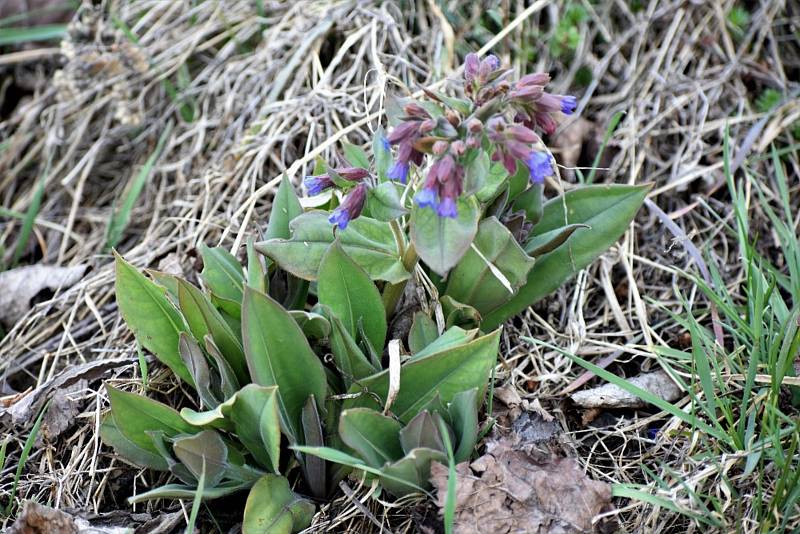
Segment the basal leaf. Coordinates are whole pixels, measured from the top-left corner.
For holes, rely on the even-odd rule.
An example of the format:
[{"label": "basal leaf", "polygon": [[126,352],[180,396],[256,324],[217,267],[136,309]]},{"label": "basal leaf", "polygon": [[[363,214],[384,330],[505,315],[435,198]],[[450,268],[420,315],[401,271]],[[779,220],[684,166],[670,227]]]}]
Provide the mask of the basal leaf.
[{"label": "basal leaf", "polygon": [[265,386],[278,386],[279,408],[284,431],[293,443],[302,435],[300,420],[302,409],[309,395],[313,395],[318,399],[325,399],[327,388],[325,371],[320,361],[310,347],[302,331],[290,314],[273,299],[248,287],[245,291],[243,306],[243,324],[244,350],[253,383]]},{"label": "basal leaf", "polygon": [[409,452],[406,456],[394,463],[386,466],[381,470],[383,475],[379,477],[382,486],[393,495],[400,497],[424,490],[430,487],[430,466],[432,461],[446,463],[447,455],[441,451],[423,448],[418,448]]},{"label": "basal leaf", "polygon": [[342,322],[328,307],[322,306],[319,308],[329,319],[331,326],[330,344],[336,366],[339,370],[345,383],[345,387],[349,387],[352,382],[373,374],[379,371],[371,363]]},{"label": "basal leaf", "polygon": [[[392,405],[392,410],[401,422],[407,423],[438,393],[443,403],[450,402],[458,392],[476,388],[481,392],[485,390],[490,371],[496,360],[498,349],[500,329],[468,343],[454,347],[420,359],[409,361],[401,367],[400,380],[400,390]],[[344,401],[344,408],[367,407],[379,410],[383,408],[389,388],[389,374],[388,370],[362,380],[350,388],[349,393],[362,394]]]},{"label": "basal leaf", "polygon": [[[197,494],[197,489],[192,486],[177,484],[167,484],[139,494],[127,499],[129,504],[135,504],[147,501],[153,499],[184,499],[191,500],[195,498]],[[229,481],[214,488],[204,488],[202,497],[204,500],[213,499],[224,497],[245,489],[253,483],[251,482]]]},{"label": "basal leaf", "polygon": [[383,347],[387,330],[387,325],[384,308],[379,291],[365,271],[346,254],[338,239],[329,248],[320,262],[317,289],[319,302],[329,307],[335,316],[339,318],[350,334],[355,338],[358,332],[358,323],[362,322],[365,334],[374,347]]},{"label": "basal leaf", "polygon": [[151,352],[180,378],[190,385],[194,385],[191,375],[181,359],[178,348],[179,333],[186,330],[183,318],[166,296],[164,288],[152,282],[115,252],[115,269],[116,273],[115,286],[116,299],[121,313],[127,324],[143,347]]},{"label": "basal leaf", "polygon": [[220,435],[215,430],[204,430],[194,435],[176,437],[173,441],[173,448],[175,455],[197,479],[204,471],[206,483],[209,487],[214,487],[221,481],[228,466],[227,460],[228,450]]},{"label": "basal leaf", "polygon": [[212,382],[210,370],[204,354],[197,342],[189,334],[181,332],[179,339],[179,352],[184,363],[187,367],[195,383],[195,387],[203,405],[212,409],[218,405],[220,401],[217,399],[212,391]]},{"label": "basal leaf", "polygon": [[[321,258],[334,240],[334,232],[325,212],[311,211],[296,218],[291,222],[292,235],[291,239],[273,239],[256,244],[256,249],[271,258],[284,270],[306,280],[316,281]],[[404,268],[389,224],[362,216],[350,223],[345,231],[339,233],[342,245],[347,254],[374,280],[382,280],[397,284],[411,276]]]},{"label": "basal leaf", "polygon": [[284,173],[280,184],[273,199],[269,222],[265,234],[266,239],[278,238],[287,239],[291,236],[289,223],[296,217],[303,213],[303,209],[300,203],[293,186]]},{"label": "basal leaf", "polygon": [[152,448],[146,448],[137,444],[125,436],[120,430],[113,416],[113,413],[109,412],[102,418],[100,429],[100,436],[104,444],[112,447],[117,454],[129,462],[141,467],[145,467],[156,470],[165,471],[169,469],[169,464],[160,453],[153,452]]},{"label": "basal leaf", "polygon": [[457,326],[449,327],[441,336],[439,336],[421,350],[412,355],[412,360],[420,359],[439,352],[465,344],[473,340],[479,333],[479,329],[466,330]]},{"label": "basal leaf", "polygon": [[410,239],[421,259],[436,273],[443,276],[453,267],[457,264],[469,248],[477,232],[480,212],[476,199],[470,198],[460,198],[457,204],[458,218],[439,217],[433,209],[416,206],[412,209]]},{"label": "basal leaf", "polygon": [[310,525],[315,509],[312,503],[300,497],[291,490],[287,479],[280,476],[268,474],[258,480],[249,493],[245,507],[242,528],[242,534],[290,534],[302,530]]},{"label": "basal leaf", "polygon": [[342,412],[339,422],[339,435],[345,444],[354,450],[367,465],[377,468],[403,457],[403,452],[399,438],[402,427],[399,422],[374,410],[366,408],[352,408]]},{"label": "basal leaf", "polygon": [[280,419],[278,407],[278,391],[276,387],[266,387],[253,384],[248,384],[233,397],[229,410],[223,410],[225,417],[233,422],[236,434],[241,442],[256,459],[262,465],[269,468],[275,473],[279,473],[280,445]]},{"label": "basal leaf", "polygon": [[439,337],[437,324],[430,316],[423,312],[416,312],[413,317],[412,324],[409,332],[408,339],[409,348],[412,353],[417,353],[422,350],[433,342]]},{"label": "basal leaf", "polygon": [[237,259],[222,247],[215,247],[211,248],[201,243],[199,248],[203,260],[204,266],[201,276],[205,284],[212,294],[221,299],[235,303],[241,303],[245,278],[243,270]]},{"label": "basal leaf", "polygon": [[255,250],[253,237],[249,237],[246,245],[247,255],[247,283],[255,289],[263,293],[268,293],[268,280],[267,273],[262,261],[261,255],[257,254]]},{"label": "basal leaf", "polygon": [[234,371],[239,381],[243,383],[247,382],[249,378],[243,347],[239,337],[208,298],[197,288],[183,280],[178,280],[178,298],[181,309],[191,332],[195,339],[202,340],[210,334],[214,342]]},{"label": "basal leaf", "polygon": [[410,420],[400,433],[400,441],[404,451],[410,452],[414,449],[422,447],[445,452],[445,448],[443,439],[440,433],[438,420],[442,418],[437,414],[433,414],[427,410],[423,410]]},{"label": "basal leaf", "polygon": [[484,316],[482,328],[492,328],[546,296],[608,249],[625,231],[644,200],[652,185],[607,185],[589,186],[567,192],[564,198],[555,198],[546,203],[541,221],[534,228],[532,238],[571,224],[586,224],[592,228],[574,233],[564,244],[553,251],[538,258],[535,265],[528,274],[528,281],[512,299]]},{"label": "basal leaf", "polygon": [[592,229],[588,225],[582,224],[571,224],[539,235],[532,236],[525,244],[525,250],[530,256],[535,258],[553,251],[566,242],[573,233],[580,229]]},{"label": "basal leaf", "polygon": [[481,222],[472,246],[449,275],[447,288],[445,293],[459,302],[470,305],[483,314],[508,301],[516,290],[526,282],[528,273],[534,265],[534,260],[526,254],[505,226],[494,217],[490,217]]},{"label": "basal leaf", "polygon": [[[321,447],[325,445],[324,433],[316,401],[312,394],[307,400],[303,410],[301,419],[302,423],[304,439],[304,443],[309,446]],[[307,455],[303,457],[305,478],[314,495],[318,498],[324,497],[327,492],[326,467],[324,459],[311,455]]]},{"label": "basal leaf", "polygon": [[479,431],[478,420],[478,404],[480,400],[477,387],[457,393],[448,405],[448,413],[452,428],[457,436],[457,447],[454,452],[454,457],[457,464],[469,459],[476,445]]}]

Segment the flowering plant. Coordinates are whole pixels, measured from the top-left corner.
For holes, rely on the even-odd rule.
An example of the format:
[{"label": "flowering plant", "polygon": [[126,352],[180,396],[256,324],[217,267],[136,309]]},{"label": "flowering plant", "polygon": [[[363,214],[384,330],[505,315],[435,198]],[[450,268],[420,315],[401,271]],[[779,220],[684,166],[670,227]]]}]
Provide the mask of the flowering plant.
[{"label": "flowering plant", "polygon": [[122,315],[139,342],[197,394],[179,410],[150,398],[108,386],[111,409],[102,419],[101,438],[124,458],[136,465],[170,473],[178,482],[162,485],[131,498],[132,502],[155,498],[214,498],[249,489],[242,532],[297,532],[310,524],[315,506],[306,496],[325,499],[349,473],[377,481],[382,489],[395,496],[428,492],[431,461],[459,463],[470,459],[480,434],[478,415],[498,353],[501,322],[546,294],[605,250],[623,232],[646,195],[647,187],[607,186],[577,188],[544,204],[543,185],[559,174],[552,157],[536,131],[554,132],[557,115],[575,112],[575,98],[546,93],[547,74],[529,75],[512,84],[493,55],[481,61],[471,54],[465,63],[463,99],[426,90],[427,100],[398,102],[390,112],[391,133],[375,135],[372,158],[355,145],[342,146],[348,164],[335,168],[318,161],[316,174],[305,178],[305,188],[325,209],[305,210],[286,176],[276,192],[264,242],[248,242],[246,269],[226,249],[202,247],[202,288],[173,276],[151,270],[149,278],[116,256],[116,298]]}]

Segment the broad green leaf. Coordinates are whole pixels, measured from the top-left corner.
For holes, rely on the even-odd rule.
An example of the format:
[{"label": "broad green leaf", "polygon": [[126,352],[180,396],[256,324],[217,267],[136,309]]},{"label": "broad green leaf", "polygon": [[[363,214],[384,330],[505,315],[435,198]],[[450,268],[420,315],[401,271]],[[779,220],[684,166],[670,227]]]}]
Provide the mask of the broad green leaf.
[{"label": "broad green leaf", "polygon": [[421,259],[436,273],[443,276],[453,267],[457,264],[469,248],[477,232],[480,212],[477,202],[473,197],[459,199],[457,204],[458,214],[457,218],[439,217],[433,209],[416,206],[412,209],[410,237],[413,244]]},{"label": "broad green leaf", "polygon": [[[312,211],[299,216],[291,222],[292,234],[291,239],[273,239],[256,244],[256,249],[271,258],[282,269],[306,280],[316,281],[321,258],[334,240],[334,229],[327,219],[327,213],[319,211]],[[350,223],[345,231],[339,233],[342,245],[349,256],[375,280],[382,280],[392,283],[399,283],[410,276],[403,266],[394,236],[388,223],[362,216]]]},{"label": "broad green leaf", "polygon": [[534,260],[527,255],[504,225],[492,216],[482,221],[472,246],[454,269],[450,273],[446,294],[456,300],[473,307],[483,314],[508,301],[515,291],[527,281],[527,274],[533,268]]},{"label": "broad green leaf", "polygon": [[583,187],[566,193],[564,198],[555,198],[546,203],[541,221],[534,227],[533,235],[538,236],[570,224],[588,224],[592,229],[574,233],[561,247],[539,258],[528,274],[528,281],[511,300],[484,316],[482,328],[492,328],[533,304],[553,291],[573,275],[588,265],[611,246],[625,231],[644,200],[652,185],[603,185]]},{"label": "broad green leaf", "polygon": [[387,180],[386,175],[392,163],[392,156],[390,148],[386,140],[385,133],[382,126],[375,131],[373,138],[372,147],[376,172],[380,180],[383,181]]},{"label": "broad green leaf", "polygon": [[432,343],[439,337],[437,323],[425,313],[420,311],[414,313],[411,327],[408,336],[408,342],[410,351],[415,354],[419,352]]},{"label": "broad green leaf", "polygon": [[477,442],[479,429],[478,420],[478,389],[474,388],[457,393],[448,405],[448,412],[452,428],[458,437],[457,446],[454,452],[455,463],[460,463],[469,459]]},{"label": "broad green leaf", "polygon": [[100,429],[100,436],[104,444],[112,447],[117,454],[127,461],[141,467],[145,467],[156,470],[165,471],[169,469],[169,464],[160,453],[154,452],[152,447],[146,447],[138,445],[123,434],[120,430],[113,416],[113,413],[109,412],[102,418]]},{"label": "broad green leaf", "polygon": [[152,269],[145,269],[145,273],[151,277],[156,283],[162,286],[167,290],[168,296],[175,304],[177,307],[178,299],[178,279],[176,276],[160,271]]},{"label": "broad green leaf", "polygon": [[368,155],[361,147],[345,141],[341,142],[345,159],[351,166],[366,169],[370,169],[369,159]]},{"label": "broad green leaf", "polygon": [[179,333],[186,330],[183,318],[166,296],[164,288],[149,280],[114,251],[116,276],[115,283],[116,299],[121,313],[127,324],[143,347],[151,352],[180,378],[190,385],[194,385],[191,375],[181,359],[178,348]]},{"label": "broad green leaf", "polygon": [[342,411],[339,422],[339,435],[344,443],[358,453],[362,460],[372,467],[379,468],[388,463],[399,459],[404,455],[399,438],[402,427],[399,422],[374,410],[363,408],[354,408]]},{"label": "broad green leaf", "polygon": [[156,448],[159,450],[162,457],[167,463],[169,472],[180,480],[185,484],[194,485],[198,483],[198,477],[193,474],[189,469],[174,457],[171,447],[167,443],[167,438],[162,430],[150,431],[147,432]]},{"label": "broad green leaf", "polygon": [[178,280],[178,298],[181,310],[192,334],[196,340],[203,340],[206,335],[210,335],[241,383],[246,383],[248,379],[247,365],[242,344],[239,338],[212,303],[199,289],[183,280]]},{"label": "broad green leaf", "polygon": [[[304,443],[309,446],[325,446],[324,434],[316,400],[312,394],[307,400],[304,406],[301,418],[304,438]],[[327,492],[326,468],[325,461],[318,457],[311,455],[306,455],[303,459],[305,479],[311,489],[313,494],[318,498],[323,498]]]},{"label": "broad green leaf", "polygon": [[476,156],[465,165],[464,172],[464,188],[463,195],[469,196],[483,189],[487,183],[487,179],[490,174],[490,170],[491,162],[487,153],[481,150]]},{"label": "broad green leaf", "polygon": [[328,307],[321,306],[321,310],[329,319],[331,326],[330,344],[336,366],[339,370],[347,388],[352,382],[371,375],[379,371],[370,362],[342,322]]},{"label": "broad green leaf", "polygon": [[457,301],[449,295],[444,295],[440,300],[445,318],[445,327],[449,329],[456,326],[468,329],[475,329],[480,327],[481,321],[481,314],[472,306]]},{"label": "broad green leaf", "polygon": [[381,296],[377,288],[365,271],[346,254],[338,240],[330,246],[322,258],[319,268],[317,290],[319,302],[329,307],[335,316],[339,318],[351,336],[356,337],[359,321],[362,322],[365,334],[374,347],[383,347],[387,330],[387,324]]},{"label": "broad green leaf", "polygon": [[310,525],[312,520],[315,509],[314,505],[291,491],[288,481],[285,477],[268,474],[258,480],[249,493],[245,507],[242,528],[242,534],[290,534],[304,529]]},{"label": "broad green leaf", "polygon": [[519,195],[514,202],[513,207],[513,211],[524,211],[526,219],[535,225],[540,221],[543,214],[543,194],[544,184],[533,184],[526,190]]},{"label": "broad green leaf", "polygon": [[309,345],[302,331],[290,314],[271,298],[248,287],[245,291],[242,311],[244,347],[251,378],[254,383],[265,386],[278,386],[279,408],[284,432],[292,443],[302,435],[300,420],[302,409],[309,395],[314,395],[316,399],[325,399],[327,388],[325,371],[320,361]]},{"label": "broad green leaf", "polygon": [[382,475],[379,479],[383,487],[389,492],[397,497],[408,495],[430,487],[430,466],[432,461],[447,463],[447,457],[445,453],[437,450],[422,448],[418,448],[409,452],[406,456],[394,463],[386,466],[382,470]]},{"label": "broad green leaf", "polygon": [[278,238],[287,239],[291,236],[290,227],[290,222],[296,217],[303,213],[303,209],[292,185],[285,174],[284,174],[273,199],[269,222],[265,234],[266,239]]},{"label": "broad green leaf", "polygon": [[427,448],[440,451],[445,452],[444,442],[439,430],[439,425],[437,420],[442,418],[437,414],[433,414],[426,410],[422,410],[400,431],[400,440],[403,450],[408,453],[417,448]]},{"label": "broad green leaf", "polygon": [[[213,295],[224,301],[230,301],[237,304],[241,303],[245,278],[243,270],[237,259],[222,247],[215,247],[211,248],[201,243],[200,250],[204,265],[201,276],[207,287]],[[223,304],[223,309],[230,312]]]},{"label": "broad green leaf", "polygon": [[184,363],[187,367],[195,383],[195,387],[202,403],[205,407],[213,409],[221,402],[217,399],[212,391],[212,382],[210,370],[205,356],[199,345],[191,336],[182,331],[179,338],[179,352]]},{"label": "broad green leaf", "polygon": [[479,333],[478,329],[465,330],[457,326],[454,326],[449,328],[440,336],[421,350],[413,354],[412,359],[415,360],[423,358],[450,348],[465,344],[473,340]]},{"label": "broad green leaf", "polygon": [[[160,456],[160,452],[148,434],[149,431],[163,431],[165,436],[172,437],[181,434],[191,434],[196,432],[200,429],[183,420],[178,412],[166,405],[141,395],[125,392],[106,384],[114,422],[118,433],[135,446],[154,455]],[[114,435],[114,431],[110,429],[110,435],[113,441],[118,436]],[[165,462],[163,469],[167,468]]]},{"label": "broad green leaf", "polygon": [[535,258],[553,251],[566,242],[573,233],[580,229],[588,229],[592,228],[584,224],[571,224],[569,225],[555,229],[540,235],[533,235],[525,244],[525,250],[530,256]]},{"label": "broad green leaf", "polygon": [[[489,374],[495,363],[498,351],[500,329],[478,338],[471,342],[442,351],[424,358],[409,361],[401,367],[400,380],[400,390],[392,405],[392,410],[401,422],[408,423],[437,393],[443,402],[450,402],[458,392],[476,388],[481,392],[485,390]],[[349,393],[361,395],[345,400],[344,409],[356,407],[368,407],[378,410],[383,408],[389,389],[389,371],[388,370],[364,379],[350,387]]]},{"label": "broad green leaf", "polygon": [[175,455],[198,480],[204,472],[206,482],[209,487],[214,487],[221,481],[228,466],[227,460],[228,450],[220,435],[215,430],[204,430],[194,435],[176,437],[173,441],[173,448]]},{"label": "broad green leaf", "polygon": [[487,203],[494,200],[500,194],[504,187],[509,176],[507,171],[501,162],[495,162],[490,165],[483,184],[481,188],[476,192],[476,196],[481,203]]},{"label": "broad green leaf", "polygon": [[408,211],[402,203],[400,186],[393,182],[384,182],[377,186],[369,189],[367,203],[372,218],[381,221],[390,221],[406,215]]}]

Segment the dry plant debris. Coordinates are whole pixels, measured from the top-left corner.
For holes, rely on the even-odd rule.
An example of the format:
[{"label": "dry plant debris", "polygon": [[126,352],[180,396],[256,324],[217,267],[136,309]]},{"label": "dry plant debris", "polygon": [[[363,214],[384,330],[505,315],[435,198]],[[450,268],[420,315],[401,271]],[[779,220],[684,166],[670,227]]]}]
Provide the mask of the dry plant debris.
[{"label": "dry plant debris", "polygon": [[[457,477],[455,531],[463,534],[498,533],[576,534],[595,531],[594,517],[611,509],[611,487],[607,484],[589,479],[574,459],[559,457],[527,447],[514,446],[507,438],[486,442],[486,454],[469,464],[465,462],[457,466]],[[432,468],[432,481],[437,490],[439,507],[443,510],[447,497],[448,467],[436,463]]]},{"label": "dry plant debris", "polygon": [[[572,402],[583,408],[605,408],[609,409],[622,408],[641,408],[647,406],[646,402],[617,386],[613,384],[605,384],[598,387],[579,391],[571,395]],[[628,382],[655,395],[664,400],[670,402],[678,400],[682,394],[681,390],[664,371],[657,371],[652,373],[644,373],[629,379]]]},{"label": "dry plant debris", "polygon": [[[35,299],[47,289],[51,294],[68,288],[81,280],[86,270],[87,265],[78,265],[70,267],[65,267],[42,265],[31,265],[0,272],[0,323],[8,327],[12,326],[25,316],[35,303]],[[50,300],[48,297],[41,300]]]}]

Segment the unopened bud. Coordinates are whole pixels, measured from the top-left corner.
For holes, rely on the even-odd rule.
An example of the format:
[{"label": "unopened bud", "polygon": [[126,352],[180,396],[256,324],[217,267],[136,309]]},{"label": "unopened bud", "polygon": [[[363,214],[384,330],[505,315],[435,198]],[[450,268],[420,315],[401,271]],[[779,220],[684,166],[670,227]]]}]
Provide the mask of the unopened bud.
[{"label": "unopened bud", "polygon": [[467,128],[470,133],[480,133],[483,129],[483,122],[476,118],[471,118],[467,123]]},{"label": "unopened bud", "polygon": [[457,140],[450,144],[450,148],[452,153],[457,156],[461,156],[466,150],[466,146],[464,142],[460,140]]},{"label": "unopened bud", "polygon": [[433,154],[439,156],[445,153],[450,145],[446,141],[438,140],[433,145],[432,150]]},{"label": "unopened bud", "polygon": [[458,114],[455,110],[447,110],[445,115],[448,122],[454,127],[458,127],[460,123],[460,118]]},{"label": "unopened bud", "polygon": [[421,134],[425,134],[431,132],[435,128],[437,123],[434,119],[427,119],[422,121],[417,131]]}]

